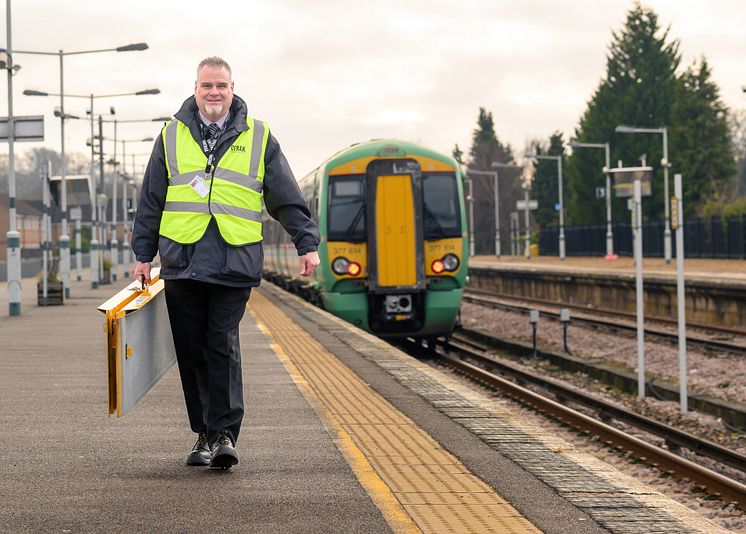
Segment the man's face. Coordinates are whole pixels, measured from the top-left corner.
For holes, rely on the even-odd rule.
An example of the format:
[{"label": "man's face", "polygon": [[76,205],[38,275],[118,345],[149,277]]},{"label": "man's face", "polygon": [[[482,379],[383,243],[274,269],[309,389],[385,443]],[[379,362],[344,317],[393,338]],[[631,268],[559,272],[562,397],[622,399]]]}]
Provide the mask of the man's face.
[{"label": "man's face", "polygon": [[206,65],[198,72],[198,78],[195,83],[195,97],[197,105],[202,114],[210,120],[215,121],[222,117],[229,109],[231,105],[233,97],[233,83],[227,70],[223,67],[214,67]]}]

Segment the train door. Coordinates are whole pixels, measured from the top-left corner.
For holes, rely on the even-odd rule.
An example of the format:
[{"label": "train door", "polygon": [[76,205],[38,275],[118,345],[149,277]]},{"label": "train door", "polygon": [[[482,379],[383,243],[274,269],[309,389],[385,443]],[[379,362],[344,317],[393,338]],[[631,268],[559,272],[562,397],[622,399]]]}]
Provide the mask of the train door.
[{"label": "train door", "polygon": [[422,178],[419,165],[415,160],[375,160],[368,166],[366,184],[368,241],[369,253],[370,325],[372,330],[382,333],[416,329],[424,320],[422,296],[426,283],[423,252],[422,191]]}]

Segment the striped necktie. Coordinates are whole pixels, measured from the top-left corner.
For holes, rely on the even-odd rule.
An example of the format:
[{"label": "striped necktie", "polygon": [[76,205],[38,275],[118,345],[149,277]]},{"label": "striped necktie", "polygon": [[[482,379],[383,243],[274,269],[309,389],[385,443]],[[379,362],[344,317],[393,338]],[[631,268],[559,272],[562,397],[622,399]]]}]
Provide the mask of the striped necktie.
[{"label": "striped necktie", "polygon": [[214,139],[217,133],[220,129],[217,123],[211,123],[207,128],[206,132],[205,137],[208,140]]},{"label": "striped necktie", "polygon": [[216,123],[212,123],[204,129],[204,133],[203,146],[205,153],[211,152],[215,146],[220,128]]}]

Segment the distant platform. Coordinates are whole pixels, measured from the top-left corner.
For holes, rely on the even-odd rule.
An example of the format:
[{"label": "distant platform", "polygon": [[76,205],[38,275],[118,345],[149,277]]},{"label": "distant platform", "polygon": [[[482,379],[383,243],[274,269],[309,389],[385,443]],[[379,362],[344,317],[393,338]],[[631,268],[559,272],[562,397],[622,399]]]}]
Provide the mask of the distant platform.
[{"label": "distant platform", "polygon": [[[500,260],[494,256],[478,255],[470,258],[469,265],[475,267],[498,268],[508,270],[537,271],[554,271],[578,273],[616,273],[624,275],[635,275],[635,263],[632,257],[621,256],[614,260],[607,260],[602,257],[566,257],[564,261],[555,256],[539,256],[528,259],[523,256],[501,256]],[[746,260],[722,259],[705,259],[691,258],[684,261],[685,278],[710,280],[719,279],[746,283]],[[644,276],[676,277],[676,263],[675,258],[668,265],[663,258],[643,258],[643,272]]]}]

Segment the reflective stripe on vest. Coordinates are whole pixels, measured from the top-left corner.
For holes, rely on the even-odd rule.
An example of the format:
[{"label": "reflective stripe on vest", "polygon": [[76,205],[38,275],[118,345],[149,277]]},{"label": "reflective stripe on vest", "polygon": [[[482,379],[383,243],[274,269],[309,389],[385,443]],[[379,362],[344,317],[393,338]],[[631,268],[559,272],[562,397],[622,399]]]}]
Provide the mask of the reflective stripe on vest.
[{"label": "reflective stripe on vest", "polygon": [[[194,140],[188,127],[182,121],[172,120],[162,130],[169,184],[160,226],[160,234],[182,244],[194,243],[202,237],[212,217],[216,219],[221,236],[227,243],[237,246],[262,241],[261,217],[263,182],[265,172],[264,159],[269,133],[269,127],[262,121],[247,117],[248,130],[241,132],[218,162],[211,175],[205,176],[207,158],[199,144]],[[196,177],[202,177],[210,188],[210,194],[203,198],[188,184]]]}]

